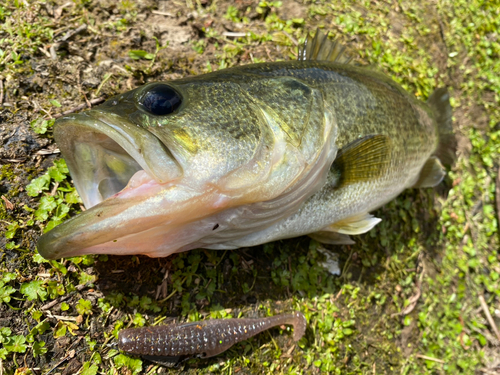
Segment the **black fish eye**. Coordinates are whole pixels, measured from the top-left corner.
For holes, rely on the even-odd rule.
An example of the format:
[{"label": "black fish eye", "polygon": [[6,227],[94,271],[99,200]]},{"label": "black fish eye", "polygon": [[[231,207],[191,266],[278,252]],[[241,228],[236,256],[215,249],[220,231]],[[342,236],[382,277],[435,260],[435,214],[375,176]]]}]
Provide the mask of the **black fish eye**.
[{"label": "black fish eye", "polygon": [[153,87],[144,94],[139,101],[140,105],[151,114],[160,116],[167,115],[174,112],[180,105],[182,101],[181,96],[171,87],[167,85],[161,84]]}]

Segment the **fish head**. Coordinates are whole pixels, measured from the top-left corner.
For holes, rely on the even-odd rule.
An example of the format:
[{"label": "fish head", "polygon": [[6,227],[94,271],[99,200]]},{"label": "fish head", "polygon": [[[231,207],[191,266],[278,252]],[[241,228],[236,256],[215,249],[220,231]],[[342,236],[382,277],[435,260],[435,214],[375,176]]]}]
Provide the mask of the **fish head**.
[{"label": "fish head", "polygon": [[273,136],[262,128],[260,119],[242,93],[238,85],[226,82],[195,83],[167,83],[159,82],[144,86],[113,98],[94,109],[58,120],[54,129],[54,137],[67,163],[76,186],[86,208],[92,207],[124,189],[135,175],[143,179],[147,176],[159,184],[165,184],[183,178],[183,182],[193,189],[205,189],[207,184],[219,184],[222,177],[248,163],[261,145],[272,146]]},{"label": "fish head", "polygon": [[[187,246],[197,238],[203,237],[211,227],[181,238],[175,233],[186,232],[186,227],[230,208],[273,199],[290,187],[318,158],[326,139],[330,138],[332,126],[309,130],[311,136],[298,136],[292,132],[274,108],[268,107],[259,95],[266,91],[267,86],[247,86],[232,79],[214,79],[202,80],[194,78],[174,81],[151,83],[110,99],[101,105],[90,110],[58,119],[54,127],[54,137],[68,166],[76,188],[87,210],[43,235],[38,242],[38,250],[44,258],[53,259],[93,253],[122,254],[144,254],[152,256],[166,256]],[[322,102],[320,97],[312,97],[313,91],[303,85],[292,85],[285,90],[304,97],[304,106]],[[320,111],[321,123],[329,123]],[[297,152],[300,147],[307,148],[307,152]],[[304,140],[298,148],[297,139]],[[307,119],[315,117],[306,113]]]}]

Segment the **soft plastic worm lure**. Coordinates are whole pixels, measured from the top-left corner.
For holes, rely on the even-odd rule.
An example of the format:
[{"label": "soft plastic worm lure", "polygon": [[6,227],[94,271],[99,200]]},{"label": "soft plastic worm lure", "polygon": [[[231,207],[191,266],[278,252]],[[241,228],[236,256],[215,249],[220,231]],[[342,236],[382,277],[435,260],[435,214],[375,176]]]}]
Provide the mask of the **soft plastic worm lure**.
[{"label": "soft plastic worm lure", "polygon": [[198,354],[202,358],[214,356],[225,351],[238,342],[243,341],[263,331],[279,325],[289,324],[294,326],[294,341],[298,341],[304,335],[307,323],[304,315],[299,311],[292,314],[285,314],[256,319],[217,319],[181,324],[124,329],[119,332],[118,346],[120,350],[137,355],[163,357],[173,357]]}]

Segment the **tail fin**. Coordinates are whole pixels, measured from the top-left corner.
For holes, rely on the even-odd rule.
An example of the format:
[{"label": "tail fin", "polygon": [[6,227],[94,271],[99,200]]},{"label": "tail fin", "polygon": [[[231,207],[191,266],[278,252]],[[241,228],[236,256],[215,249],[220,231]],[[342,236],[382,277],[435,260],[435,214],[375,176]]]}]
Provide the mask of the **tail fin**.
[{"label": "tail fin", "polygon": [[456,158],[456,151],[457,143],[453,132],[452,121],[452,109],[450,103],[450,97],[446,88],[438,88],[432,93],[427,102],[430,107],[434,110],[438,127],[439,139],[439,144],[435,154],[445,166],[451,166],[454,162]]}]

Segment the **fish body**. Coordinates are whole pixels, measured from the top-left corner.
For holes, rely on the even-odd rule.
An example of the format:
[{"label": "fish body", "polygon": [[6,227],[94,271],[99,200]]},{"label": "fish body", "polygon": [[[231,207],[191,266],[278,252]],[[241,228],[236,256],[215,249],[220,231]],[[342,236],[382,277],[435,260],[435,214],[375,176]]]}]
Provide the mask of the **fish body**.
[{"label": "fish body", "polygon": [[325,243],[352,243],[348,235],[364,233],[381,221],[368,213],[396,197],[405,188],[435,186],[444,176],[442,163],[451,159],[453,146],[448,93],[439,88],[426,104],[419,101],[386,76],[369,68],[349,64],[341,50],[319,33],[301,51],[302,60],[247,65],[173,81],[151,83],[111,99],[95,109],[59,119],[53,132],[87,210],[42,236],[38,244],[39,253],[50,259],[93,253],[124,254],[144,254],[155,257],[195,248],[232,249],[306,234]]}]

